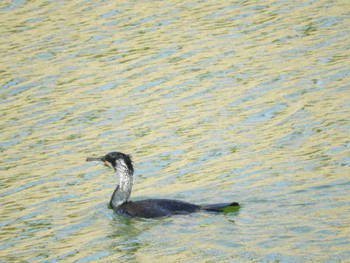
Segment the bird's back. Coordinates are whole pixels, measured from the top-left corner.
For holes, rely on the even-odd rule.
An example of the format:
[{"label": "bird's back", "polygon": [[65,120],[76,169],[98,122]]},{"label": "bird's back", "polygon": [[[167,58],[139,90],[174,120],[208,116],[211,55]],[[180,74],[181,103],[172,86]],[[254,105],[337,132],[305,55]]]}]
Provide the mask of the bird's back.
[{"label": "bird's back", "polygon": [[166,199],[145,199],[147,200],[134,201],[130,201],[123,204],[118,207],[117,212],[121,212],[133,217],[155,218],[156,217],[168,216],[178,214],[186,214],[195,212],[199,210],[200,206],[185,202],[176,200]]}]

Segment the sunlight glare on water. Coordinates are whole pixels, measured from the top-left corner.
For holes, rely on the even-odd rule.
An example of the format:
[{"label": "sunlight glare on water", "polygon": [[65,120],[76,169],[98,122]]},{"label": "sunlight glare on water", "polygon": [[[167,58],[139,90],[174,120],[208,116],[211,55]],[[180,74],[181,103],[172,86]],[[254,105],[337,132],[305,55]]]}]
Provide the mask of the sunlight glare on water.
[{"label": "sunlight glare on water", "polygon": [[[350,258],[349,193],[350,188],[349,173],[350,158],[349,145],[350,21],[348,0],[272,1],[24,1],[1,1],[0,6],[0,53],[1,171],[0,262],[294,262],[345,262]],[[89,156],[100,156],[111,151],[121,151],[132,155],[136,172],[132,198],[172,198],[200,204],[238,201],[242,205],[238,212],[225,214],[201,213],[156,219],[135,219],[113,214],[107,205],[117,181],[111,170],[84,160]]]}]

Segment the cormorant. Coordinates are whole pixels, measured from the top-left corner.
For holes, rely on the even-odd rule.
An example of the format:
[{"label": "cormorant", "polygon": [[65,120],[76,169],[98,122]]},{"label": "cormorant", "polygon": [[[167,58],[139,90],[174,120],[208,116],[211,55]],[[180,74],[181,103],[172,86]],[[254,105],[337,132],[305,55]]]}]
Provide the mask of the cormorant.
[{"label": "cormorant", "polygon": [[119,152],[112,152],[102,157],[96,158],[87,158],[86,161],[97,161],[115,170],[116,174],[119,178],[119,183],[114,191],[110,201],[110,205],[115,212],[125,214],[132,217],[154,218],[179,214],[187,214],[203,210],[208,211],[223,212],[235,210],[240,206],[237,202],[206,205],[197,205],[177,200],[165,199],[149,199],[137,201],[131,201],[130,198],[131,191],[133,184],[133,175],[134,171],[132,161],[129,155]]}]

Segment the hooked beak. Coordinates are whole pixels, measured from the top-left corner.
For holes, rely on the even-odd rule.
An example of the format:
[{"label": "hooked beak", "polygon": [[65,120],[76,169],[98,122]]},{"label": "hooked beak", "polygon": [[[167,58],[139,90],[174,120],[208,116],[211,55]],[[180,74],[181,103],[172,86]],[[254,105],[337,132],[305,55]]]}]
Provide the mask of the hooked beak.
[{"label": "hooked beak", "polygon": [[95,162],[104,163],[104,157],[100,157],[96,158],[92,157],[89,157],[85,160],[88,162]]},{"label": "hooked beak", "polygon": [[105,160],[105,157],[96,157],[98,158],[93,157],[89,157],[85,160],[88,162],[96,162],[101,163],[110,168],[114,169],[111,163]]}]

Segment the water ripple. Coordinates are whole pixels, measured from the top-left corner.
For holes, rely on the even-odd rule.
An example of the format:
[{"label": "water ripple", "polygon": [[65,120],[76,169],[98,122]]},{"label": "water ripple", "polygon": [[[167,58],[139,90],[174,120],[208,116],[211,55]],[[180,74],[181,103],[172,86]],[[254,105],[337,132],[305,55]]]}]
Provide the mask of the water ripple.
[{"label": "water ripple", "polygon": [[[328,262],[347,261],[349,202],[349,103],[348,95],[349,72],[348,7],[343,1],[302,1],[295,3],[273,0],[265,3],[200,1],[161,3],[121,1],[118,5],[106,1],[40,2],[12,1],[0,4],[1,54],[0,113],[2,190],[0,254],[4,261],[56,262],[61,261],[82,262],[143,261],[180,262],[199,261],[232,262],[253,261]],[[113,214],[107,205],[117,180],[111,171],[84,161],[87,156],[101,154],[117,149],[132,154],[136,171],[132,198],[157,197],[175,198],[197,203],[238,201],[243,205],[239,212],[225,215],[205,213],[154,220],[132,219]]]}]

